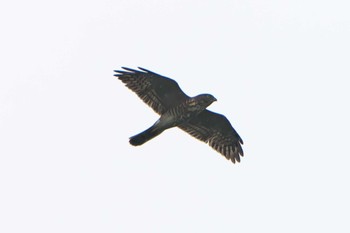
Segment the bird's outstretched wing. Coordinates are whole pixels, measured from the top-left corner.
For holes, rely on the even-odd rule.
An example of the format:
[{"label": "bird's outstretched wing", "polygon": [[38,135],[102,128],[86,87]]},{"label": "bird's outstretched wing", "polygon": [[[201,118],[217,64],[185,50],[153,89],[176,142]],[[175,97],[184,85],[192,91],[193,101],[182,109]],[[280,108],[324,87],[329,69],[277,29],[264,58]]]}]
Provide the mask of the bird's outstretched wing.
[{"label": "bird's outstretched wing", "polygon": [[212,112],[208,110],[205,110],[196,117],[190,120],[188,123],[180,125],[179,128],[185,131],[194,137],[209,144],[210,146],[230,160],[234,163],[236,162],[240,162],[240,156],[244,155],[241,145],[243,142],[238,134],[231,125],[227,118],[223,115]]},{"label": "bird's outstretched wing", "polygon": [[138,68],[141,70],[136,70],[124,67],[121,67],[125,70],[115,70],[116,74],[114,76],[118,77],[126,86],[134,92],[147,104],[156,112],[159,114],[163,114],[168,109],[182,103],[189,98],[180,88],[176,81],[140,67]]}]

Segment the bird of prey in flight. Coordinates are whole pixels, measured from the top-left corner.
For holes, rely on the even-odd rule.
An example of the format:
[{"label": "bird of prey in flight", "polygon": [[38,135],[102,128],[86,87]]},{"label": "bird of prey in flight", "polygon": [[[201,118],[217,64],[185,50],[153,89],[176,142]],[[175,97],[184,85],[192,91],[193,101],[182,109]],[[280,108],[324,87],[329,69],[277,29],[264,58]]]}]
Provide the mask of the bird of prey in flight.
[{"label": "bird of prey in flight", "polygon": [[209,94],[201,94],[194,97],[187,96],[180,88],[176,81],[140,67],[138,70],[122,67],[125,70],[115,70],[116,74],[114,76],[118,77],[126,86],[134,92],[160,116],[160,117],[151,127],[140,133],[130,138],[130,144],[136,146],[141,145],[162,133],[165,130],[174,127],[178,127],[198,139],[208,144],[218,152],[234,163],[240,161],[240,156],[243,156],[243,151],[241,145],[243,141],[225,116],[205,109],[217,99]]}]

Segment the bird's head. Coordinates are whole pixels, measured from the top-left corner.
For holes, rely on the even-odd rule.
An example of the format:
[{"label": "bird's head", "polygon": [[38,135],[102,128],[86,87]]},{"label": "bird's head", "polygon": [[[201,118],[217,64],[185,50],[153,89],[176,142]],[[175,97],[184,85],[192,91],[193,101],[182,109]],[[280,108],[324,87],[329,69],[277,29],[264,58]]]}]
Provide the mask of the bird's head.
[{"label": "bird's head", "polygon": [[204,107],[208,107],[209,105],[215,101],[217,101],[217,99],[213,96],[210,94],[202,94],[200,95],[199,95],[195,97],[198,103],[199,104]]}]

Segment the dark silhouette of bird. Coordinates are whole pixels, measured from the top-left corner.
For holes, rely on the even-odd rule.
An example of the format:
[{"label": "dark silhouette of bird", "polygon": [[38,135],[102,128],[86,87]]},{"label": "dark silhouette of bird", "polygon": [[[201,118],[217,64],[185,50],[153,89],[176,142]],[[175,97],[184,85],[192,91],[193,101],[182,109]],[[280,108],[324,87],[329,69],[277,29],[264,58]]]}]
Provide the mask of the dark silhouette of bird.
[{"label": "dark silhouette of bird", "polygon": [[121,67],[125,70],[115,70],[116,74],[114,76],[118,77],[126,86],[134,92],[160,116],[160,117],[151,127],[140,133],[130,138],[130,144],[136,146],[141,145],[162,133],[165,130],[174,127],[178,127],[198,139],[208,144],[217,151],[233,162],[240,162],[240,156],[244,155],[241,145],[243,142],[241,138],[224,115],[213,112],[206,109],[212,102],[217,101],[215,97],[209,94],[201,94],[194,97],[187,96],[180,88],[176,81],[160,75],[146,69],[139,67],[140,71],[124,67]]}]

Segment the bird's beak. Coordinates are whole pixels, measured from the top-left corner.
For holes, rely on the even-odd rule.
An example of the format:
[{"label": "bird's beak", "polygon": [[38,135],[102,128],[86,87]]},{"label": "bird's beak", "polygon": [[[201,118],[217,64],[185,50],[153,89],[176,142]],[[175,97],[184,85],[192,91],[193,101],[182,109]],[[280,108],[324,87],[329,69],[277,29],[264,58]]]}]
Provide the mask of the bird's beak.
[{"label": "bird's beak", "polygon": [[218,101],[217,100],[214,96],[214,101]]}]

